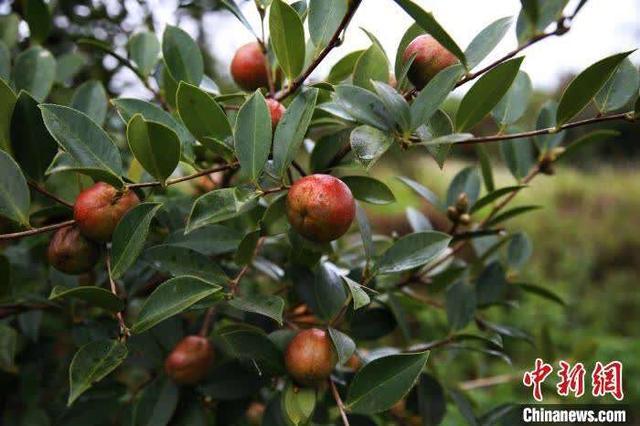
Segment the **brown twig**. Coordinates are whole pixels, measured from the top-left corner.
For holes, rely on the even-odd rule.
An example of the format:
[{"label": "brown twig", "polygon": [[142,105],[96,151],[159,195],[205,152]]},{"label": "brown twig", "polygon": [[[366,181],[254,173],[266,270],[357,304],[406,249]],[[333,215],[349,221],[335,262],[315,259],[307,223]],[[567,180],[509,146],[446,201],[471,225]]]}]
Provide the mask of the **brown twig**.
[{"label": "brown twig", "polygon": [[296,161],[294,161],[296,160],[292,161],[292,165],[301,176],[303,177],[307,176],[307,174],[303,167]]},{"label": "brown twig", "polygon": [[214,318],[216,310],[215,311],[215,306],[211,306],[207,311],[203,320],[203,322],[200,330],[199,333],[200,336],[204,337],[208,335]]},{"label": "brown twig", "polygon": [[[120,311],[115,314],[119,324],[120,330],[120,338],[125,342],[131,333],[124,320],[123,311]],[[111,292],[118,298],[118,290],[117,285],[112,277],[111,262],[111,253],[109,249],[106,256],[106,263]]]},{"label": "brown twig", "polygon": [[[235,162],[219,166],[218,166],[201,171],[194,174],[178,178],[167,180],[164,184],[166,186],[177,184],[203,176],[213,173],[223,171],[234,169],[239,166],[239,162]],[[129,189],[138,188],[143,188],[161,186],[163,185],[163,183],[158,181],[149,182],[130,184],[126,185]]]},{"label": "brown twig", "polygon": [[8,234],[0,235],[0,241],[7,240],[16,239],[20,238],[48,232],[67,227],[75,225],[75,220],[69,220],[64,222],[63,222],[38,228],[35,228],[24,231],[13,233]]},{"label": "brown twig", "polygon": [[70,208],[73,209],[74,205],[66,201],[60,198],[54,194],[48,191],[37,183],[31,180],[28,180],[28,185],[33,189],[48,198],[52,199],[58,203]]},{"label": "brown twig", "polygon": [[346,409],[335,384],[330,377],[329,381],[333,397],[339,410],[342,421],[344,426],[349,426],[350,424],[346,414]]},{"label": "brown twig", "polygon": [[309,76],[331,51],[334,48],[340,44],[340,36],[346,29],[362,0],[351,0],[349,7],[346,13],[332,37],[325,48],[321,51],[317,57],[312,61],[304,72],[290,83],[287,88],[275,94],[274,98],[279,101],[283,100],[298,90]]}]

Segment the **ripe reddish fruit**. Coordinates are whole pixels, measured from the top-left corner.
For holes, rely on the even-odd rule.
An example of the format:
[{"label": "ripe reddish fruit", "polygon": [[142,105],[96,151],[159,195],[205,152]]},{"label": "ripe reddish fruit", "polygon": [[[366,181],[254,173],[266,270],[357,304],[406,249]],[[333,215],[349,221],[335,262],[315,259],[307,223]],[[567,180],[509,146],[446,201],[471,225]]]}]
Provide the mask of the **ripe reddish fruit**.
[{"label": "ripe reddish fruit", "polygon": [[337,357],[332,343],[330,337],[326,331],[315,328],[300,331],[290,342],[287,347],[285,354],[285,362],[286,368],[290,375],[301,385],[314,385],[328,378],[333,370],[337,362]]},{"label": "ripe reddish fruit", "polygon": [[231,74],[235,82],[242,88],[248,91],[253,91],[257,89],[268,85],[267,62],[264,54],[258,42],[251,42],[240,47],[236,52],[231,63]]},{"label": "ripe reddish fruit", "polygon": [[415,59],[408,71],[408,78],[417,89],[421,89],[440,71],[458,62],[457,57],[450,52],[431,36],[426,34],[417,37],[408,45],[403,55],[403,61],[406,62],[410,59],[412,55],[416,54]]},{"label": "ripe reddish fruit", "polygon": [[207,338],[195,335],[191,335],[182,339],[175,347],[166,359],[164,365],[166,374],[179,384],[195,384],[205,377],[214,360],[214,352],[213,347]]},{"label": "ripe reddish fruit", "polygon": [[64,273],[72,275],[79,275],[89,272],[94,266],[98,260],[100,253],[100,249],[98,245],[84,237],[78,228],[74,226],[57,230],[51,239],[47,252],[47,257],[50,264],[58,270]]},{"label": "ripe reddish fruit", "polygon": [[75,202],[74,209],[74,218],[79,228],[83,235],[91,239],[102,242],[107,242],[111,240],[114,229],[125,213],[139,203],[139,199],[133,191],[129,190],[119,191],[112,186],[102,182],[99,182],[80,193]]},{"label": "ripe reddish fruit", "polygon": [[355,216],[355,203],[350,190],[344,182],[332,176],[323,174],[316,174],[300,179],[293,184],[288,193],[287,200],[287,214],[289,222],[298,233],[310,240],[317,242],[328,242],[338,238],[347,232]]},{"label": "ripe reddish fruit", "polygon": [[274,130],[284,114],[286,109],[282,104],[274,99],[268,98],[270,99],[266,99],[266,103],[269,110],[272,125],[272,129]]}]

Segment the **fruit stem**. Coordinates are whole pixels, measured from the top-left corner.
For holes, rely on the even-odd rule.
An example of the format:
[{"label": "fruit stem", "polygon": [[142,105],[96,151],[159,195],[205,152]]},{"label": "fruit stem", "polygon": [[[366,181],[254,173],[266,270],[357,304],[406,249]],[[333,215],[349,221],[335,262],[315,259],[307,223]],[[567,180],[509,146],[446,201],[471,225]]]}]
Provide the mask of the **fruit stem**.
[{"label": "fruit stem", "polygon": [[30,236],[55,230],[71,226],[75,224],[75,220],[70,220],[63,222],[38,228],[35,228],[24,231],[8,234],[0,235],[0,241],[7,240],[16,239],[24,237]]},{"label": "fruit stem", "polygon": [[[115,314],[119,324],[120,331],[119,336],[120,340],[125,342],[131,334],[129,329],[124,321],[123,310]],[[117,297],[119,297],[118,294],[117,285],[115,281],[112,277],[111,262],[111,252],[108,248],[106,258],[106,263],[111,292]]]},{"label": "fruit stem", "polygon": [[346,414],[346,410],[343,402],[340,396],[336,386],[332,379],[330,377],[329,382],[334,399],[339,410],[342,421],[344,426],[350,426],[350,424]]}]

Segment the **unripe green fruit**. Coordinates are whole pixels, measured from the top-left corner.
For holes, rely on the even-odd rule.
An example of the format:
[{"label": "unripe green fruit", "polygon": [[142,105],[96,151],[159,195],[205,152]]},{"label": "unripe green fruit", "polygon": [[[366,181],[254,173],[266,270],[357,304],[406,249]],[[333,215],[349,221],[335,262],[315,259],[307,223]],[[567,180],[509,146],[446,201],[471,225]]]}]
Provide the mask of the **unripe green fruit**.
[{"label": "unripe green fruit", "polygon": [[323,174],[314,174],[298,180],[293,184],[288,193],[287,200],[287,214],[289,222],[299,234],[312,241],[323,243],[337,239],[347,232],[355,216],[355,201],[347,185],[340,180],[332,176]]},{"label": "unripe green fruit", "polygon": [[315,328],[301,331],[292,339],[287,347],[285,354],[285,364],[288,372],[296,382],[302,385],[314,385],[319,383],[328,378],[333,370],[337,362],[337,356],[329,335],[326,331]]},{"label": "unripe green fruit", "polygon": [[195,384],[204,378],[207,374],[214,360],[214,352],[213,347],[207,338],[195,335],[190,335],[181,340],[165,360],[165,373],[177,383],[182,384]]},{"label": "unripe green fruit", "polygon": [[127,190],[120,192],[114,187],[103,182],[99,182],[79,194],[75,202],[74,209],[74,217],[78,227],[84,236],[93,240],[101,242],[107,242],[111,241],[112,235],[117,225],[124,215],[132,208],[139,204],[139,199],[133,191]]},{"label": "unripe green fruit", "polygon": [[100,249],[98,245],[84,237],[76,226],[58,229],[50,241],[47,253],[48,262],[56,269],[64,273],[72,275],[78,275],[86,273],[92,270],[99,258],[100,253]]},{"label": "unripe green fruit", "polygon": [[420,90],[439,72],[448,67],[458,62],[457,57],[450,52],[431,36],[425,34],[417,37],[408,45],[403,55],[403,62],[408,62],[411,57],[415,54],[416,56],[408,71],[407,77],[415,87]]},{"label": "unripe green fruit", "polygon": [[255,42],[251,42],[240,47],[236,52],[231,63],[230,71],[235,82],[242,88],[248,91],[252,91],[268,85],[267,62],[264,54],[259,43]]}]

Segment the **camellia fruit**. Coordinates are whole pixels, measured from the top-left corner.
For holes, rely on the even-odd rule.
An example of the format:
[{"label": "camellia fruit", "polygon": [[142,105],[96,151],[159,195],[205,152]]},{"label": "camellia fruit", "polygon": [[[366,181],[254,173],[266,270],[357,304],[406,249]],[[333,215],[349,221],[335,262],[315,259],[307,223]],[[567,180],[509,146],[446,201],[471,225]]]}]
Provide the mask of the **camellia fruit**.
[{"label": "camellia fruit", "polygon": [[318,383],[328,378],[333,370],[337,362],[337,356],[329,335],[326,331],[314,328],[301,331],[289,342],[285,354],[285,365],[288,372],[298,384],[311,386]]},{"label": "camellia fruit", "polygon": [[267,62],[264,54],[258,42],[251,42],[240,47],[236,52],[231,63],[231,74],[236,84],[245,90],[249,91],[253,91],[257,89],[268,85]]},{"label": "camellia fruit", "polygon": [[272,125],[272,129],[275,130],[286,110],[286,108],[279,102],[274,99],[268,98],[270,99],[266,99],[266,103],[269,110]]},{"label": "camellia fruit", "polygon": [[75,202],[74,209],[74,218],[80,230],[84,236],[93,240],[103,242],[109,242],[116,227],[123,216],[132,208],[140,202],[136,194],[132,191],[127,189],[120,191],[112,186],[102,182],[99,182],[80,193]]},{"label": "camellia fruit", "polygon": [[286,212],[288,219],[293,228],[302,236],[312,241],[323,243],[337,239],[347,232],[355,216],[355,202],[351,192],[346,184],[333,176],[322,174],[315,174],[297,180],[288,191]]},{"label": "camellia fruit", "polygon": [[207,374],[214,360],[214,351],[213,347],[207,338],[195,335],[191,335],[182,339],[175,347],[166,359],[164,365],[166,374],[177,383],[182,384],[195,384],[204,378]]},{"label": "camellia fruit", "polygon": [[100,253],[100,249],[98,245],[83,236],[77,227],[73,226],[57,230],[50,241],[47,252],[47,257],[50,264],[56,269],[66,274],[75,275],[80,275],[91,271],[98,260]]},{"label": "camellia fruit", "polygon": [[415,58],[408,71],[408,78],[417,89],[421,89],[440,71],[458,62],[458,58],[450,52],[431,36],[425,34],[417,37],[408,45],[403,54],[403,60],[405,63],[415,54]]}]

